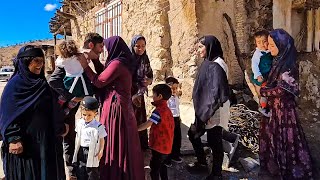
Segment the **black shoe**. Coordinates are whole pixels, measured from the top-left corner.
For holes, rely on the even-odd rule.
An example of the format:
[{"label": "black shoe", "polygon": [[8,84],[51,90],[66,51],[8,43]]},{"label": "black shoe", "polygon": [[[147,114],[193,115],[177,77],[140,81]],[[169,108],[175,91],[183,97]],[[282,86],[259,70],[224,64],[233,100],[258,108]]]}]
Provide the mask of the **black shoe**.
[{"label": "black shoe", "polygon": [[171,158],[172,161],[179,164],[180,162],[181,164],[183,160],[181,159],[183,158],[178,157],[175,157]]},{"label": "black shoe", "polygon": [[171,161],[168,161],[168,160],[164,163],[165,165],[165,166],[169,168],[173,166]]},{"label": "black shoe", "polygon": [[188,164],[187,166],[187,170],[190,172],[196,173],[199,172],[206,172],[208,171],[207,166],[207,164],[206,163],[202,163],[196,162],[194,163]]},{"label": "black shoe", "polygon": [[212,176],[210,175],[206,177],[205,180],[222,180],[222,176]]}]

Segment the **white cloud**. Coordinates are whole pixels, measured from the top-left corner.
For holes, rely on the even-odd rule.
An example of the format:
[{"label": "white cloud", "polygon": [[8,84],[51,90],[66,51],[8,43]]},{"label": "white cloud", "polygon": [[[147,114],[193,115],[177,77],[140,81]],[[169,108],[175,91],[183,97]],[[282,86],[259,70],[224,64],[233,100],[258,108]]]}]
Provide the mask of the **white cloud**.
[{"label": "white cloud", "polygon": [[56,9],[57,5],[55,4],[46,4],[44,8],[45,11],[52,11]]}]

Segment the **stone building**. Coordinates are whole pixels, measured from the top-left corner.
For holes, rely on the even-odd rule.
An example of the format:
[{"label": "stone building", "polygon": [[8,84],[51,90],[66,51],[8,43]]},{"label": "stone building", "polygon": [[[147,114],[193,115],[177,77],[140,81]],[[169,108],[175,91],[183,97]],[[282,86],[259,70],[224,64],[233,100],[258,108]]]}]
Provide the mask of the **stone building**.
[{"label": "stone building", "polygon": [[319,135],[320,119],[318,115],[320,108],[319,78],[320,74],[319,68],[320,64],[319,46],[320,40],[320,0],[138,0],[63,0],[61,8],[50,21],[51,32],[55,35],[59,34],[72,35],[72,38],[82,44],[85,34],[89,32],[97,32],[106,38],[113,35],[121,35],[129,45],[132,37],[136,34],[143,34],[147,40],[147,51],[151,61],[151,65],[154,70],[155,81],[161,81],[170,74],[180,79],[183,93],[182,102],[191,102],[191,94],[195,76],[201,60],[196,55],[196,41],[202,36],[208,34],[215,35],[222,43],[225,58],[230,70],[229,78],[230,84],[242,85],[244,81],[243,70],[247,67],[251,54],[255,47],[252,34],[258,30],[263,29],[284,28],[294,37],[298,51],[299,49],[301,92],[300,105],[303,125],[314,157],[316,170],[320,171],[320,141],[313,138]]}]

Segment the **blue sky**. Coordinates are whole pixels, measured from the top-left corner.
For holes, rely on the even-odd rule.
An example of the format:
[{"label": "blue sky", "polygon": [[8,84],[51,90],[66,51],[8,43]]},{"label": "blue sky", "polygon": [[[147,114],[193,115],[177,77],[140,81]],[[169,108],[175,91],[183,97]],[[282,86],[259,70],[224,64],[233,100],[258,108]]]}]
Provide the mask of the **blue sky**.
[{"label": "blue sky", "polygon": [[15,1],[7,0],[1,2],[0,19],[1,28],[0,29],[0,47],[28,41],[32,40],[53,38],[52,34],[49,31],[49,22],[50,18],[54,16],[55,9],[59,7],[59,0],[19,0]]}]

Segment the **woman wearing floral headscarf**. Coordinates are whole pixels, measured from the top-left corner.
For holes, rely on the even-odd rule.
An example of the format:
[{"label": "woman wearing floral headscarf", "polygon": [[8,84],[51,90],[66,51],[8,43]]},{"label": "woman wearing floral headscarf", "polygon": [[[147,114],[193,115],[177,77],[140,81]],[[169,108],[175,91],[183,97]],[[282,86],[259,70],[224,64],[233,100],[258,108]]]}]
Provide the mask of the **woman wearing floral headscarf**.
[{"label": "woman wearing floral headscarf", "polygon": [[260,127],[260,150],[259,155],[261,166],[261,174],[265,173],[269,173],[274,176],[280,176],[281,178],[290,180],[295,179],[312,179],[312,170],[311,159],[309,150],[302,127],[301,127],[296,110],[297,105],[294,98],[298,96],[298,83],[299,73],[296,61],[297,54],[293,39],[287,32],[282,29],[277,29],[270,32],[270,36],[268,38],[269,47],[268,48],[274,58],[273,66],[267,81],[267,86],[261,89],[261,95],[268,98],[268,104],[272,113],[271,117],[262,119]]}]

